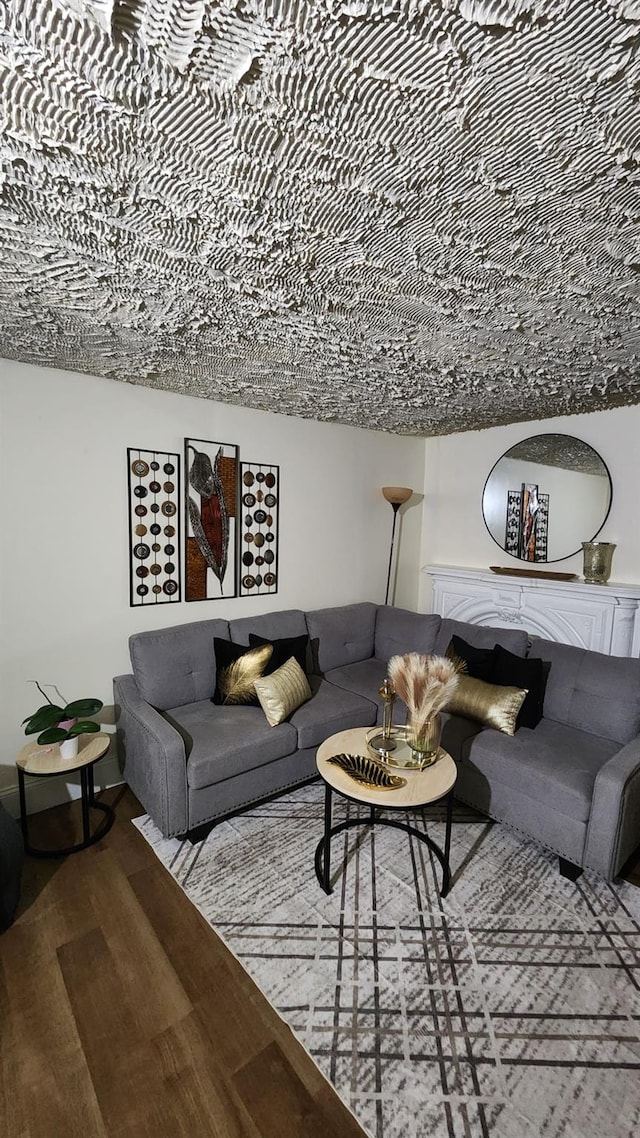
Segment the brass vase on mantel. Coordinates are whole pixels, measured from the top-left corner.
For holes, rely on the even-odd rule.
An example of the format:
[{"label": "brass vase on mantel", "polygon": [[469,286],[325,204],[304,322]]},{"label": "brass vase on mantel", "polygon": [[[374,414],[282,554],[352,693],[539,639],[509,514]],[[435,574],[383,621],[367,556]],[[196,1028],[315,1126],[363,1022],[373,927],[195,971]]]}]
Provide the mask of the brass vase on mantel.
[{"label": "brass vase on mantel", "polygon": [[613,553],[616,547],[616,543],[590,541],[582,543],[583,557],[583,575],[585,583],[607,584],[611,573]]}]

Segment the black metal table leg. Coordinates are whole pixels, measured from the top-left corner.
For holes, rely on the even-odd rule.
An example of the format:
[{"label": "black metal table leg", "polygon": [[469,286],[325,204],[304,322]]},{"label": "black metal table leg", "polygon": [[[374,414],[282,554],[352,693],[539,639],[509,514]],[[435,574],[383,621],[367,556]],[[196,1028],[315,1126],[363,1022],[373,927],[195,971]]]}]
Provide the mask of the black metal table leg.
[{"label": "black metal table leg", "polygon": [[441,892],[442,898],[448,893],[450,885],[450,854],[453,808],[453,790],[447,794],[447,800],[445,830],[444,861],[443,872],[443,884]]},{"label": "black metal table leg", "polygon": [[[398,829],[422,842],[433,852],[441,865],[442,873],[442,884],[439,895],[443,898],[448,894],[450,887],[450,867],[449,860],[453,806],[453,795],[451,791],[447,796],[447,808],[444,852],[425,832],[405,822],[381,816],[375,817],[375,824]],[[330,845],[332,837],[345,830],[373,824],[374,819],[372,811],[370,818],[351,819],[331,827],[331,787],[325,783],[325,808],[324,833],[317,847],[315,857],[315,868],[316,876],[326,894],[333,892],[330,885]]]},{"label": "black metal table leg", "polygon": [[25,787],[24,773],[20,766],[17,767],[18,774],[20,813],[20,823],[25,849],[28,849],[28,828],[26,804]]},{"label": "black metal table leg", "polygon": [[[89,776],[90,770],[86,768],[82,768],[80,773],[81,775],[81,801],[83,834],[83,841],[85,845],[89,843],[91,836],[89,809],[90,798],[89,795]],[[90,797],[93,798],[93,793]]]},{"label": "black metal table leg", "polygon": [[[73,845],[57,849],[42,849],[32,847],[28,840],[28,828],[24,776],[22,769],[18,767],[21,825],[24,841],[25,851],[29,856],[38,858],[61,857],[84,849],[98,842],[108,833],[115,819],[115,812],[110,805],[96,801],[93,774],[93,763],[80,770],[82,824],[83,840]],[[90,814],[91,809],[99,811],[105,816],[92,833]],[[50,774],[35,777],[60,777],[60,771]]]},{"label": "black metal table leg", "polygon": [[[332,893],[331,887],[327,887],[329,879],[328,854],[331,838],[344,830],[370,825],[369,818],[359,818],[345,821],[329,828],[318,844],[315,857],[315,869],[318,880],[326,893]],[[449,865],[442,850],[425,832],[407,823],[386,817],[377,817],[375,824],[390,827],[400,830],[422,842],[433,852],[440,863],[442,870],[442,885],[439,896],[444,897],[448,893],[450,884],[450,872]],[[325,877],[322,872],[322,857],[323,847],[326,851],[324,865]]]},{"label": "black metal table leg", "polygon": [[325,893],[330,894],[332,891],[330,883],[330,851],[332,830],[331,826],[332,816],[332,787],[325,782],[324,825],[324,833],[316,849],[315,858],[315,868],[316,876]]}]

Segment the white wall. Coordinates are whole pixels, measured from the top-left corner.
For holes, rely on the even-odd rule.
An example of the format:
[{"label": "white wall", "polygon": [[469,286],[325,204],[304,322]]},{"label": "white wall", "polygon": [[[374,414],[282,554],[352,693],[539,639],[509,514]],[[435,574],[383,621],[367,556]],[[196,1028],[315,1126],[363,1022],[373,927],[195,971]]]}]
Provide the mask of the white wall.
[{"label": "white wall", "polygon": [[[313,608],[362,600],[384,601],[393,512],[379,490],[384,485],[423,486],[424,441],[259,412],[117,382],[0,360],[0,462],[2,493],[2,540],[0,565],[1,707],[0,796],[14,810],[15,755],[25,741],[20,722],[44,701],[29,680],[56,684],[67,700],[93,695],[112,705],[111,676],[130,670],[127,641],[133,631],[216,617],[249,616],[274,609]],[[127,495],[127,446],[182,452],[184,436],[239,444],[241,460],[280,464],[281,496],[279,552],[280,588],[277,595],[130,608]],[[416,609],[418,597],[422,510],[419,494],[402,509],[395,603]],[[45,805],[44,788],[61,784],[42,780],[29,786],[29,804]]]},{"label": "white wall", "polygon": [[[591,445],[602,457],[611,474],[613,489],[612,507],[597,540],[616,543],[613,559],[612,582],[640,584],[640,527],[638,509],[640,489],[640,405],[592,414],[559,417],[426,440],[422,564],[450,565],[485,569],[490,565],[522,567],[523,563],[505,553],[492,539],[484,524],[482,512],[482,494],[486,478],[499,457],[518,441],[538,433],[557,432],[572,435]],[[550,564],[549,569],[582,574],[582,557],[581,553]],[[419,607],[426,612],[431,610],[430,579],[422,573]]]}]

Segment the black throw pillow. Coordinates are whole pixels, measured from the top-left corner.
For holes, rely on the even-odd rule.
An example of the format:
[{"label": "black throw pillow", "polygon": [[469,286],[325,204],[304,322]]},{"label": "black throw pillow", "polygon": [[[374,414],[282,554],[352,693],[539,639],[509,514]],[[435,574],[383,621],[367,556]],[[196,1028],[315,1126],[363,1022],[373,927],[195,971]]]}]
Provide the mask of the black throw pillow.
[{"label": "black throw pillow", "polygon": [[488,648],[478,648],[469,644],[457,635],[453,635],[446,652],[446,656],[455,661],[456,657],[467,665],[464,674],[489,683],[496,682],[493,675],[495,647]]},{"label": "black throw pillow", "polygon": [[211,702],[217,705],[238,705],[259,707],[260,703],[253,684],[254,680],[264,675],[272,654],[269,643],[254,647],[236,644],[216,637],[214,641],[216,668],[216,687]]},{"label": "black throw pillow", "polygon": [[494,684],[513,686],[527,689],[528,693],[517,717],[516,727],[534,728],[542,718],[545,682],[546,681],[545,664],[540,658],[523,658],[513,654],[500,645],[496,645],[493,678]]},{"label": "black throw pillow", "polygon": [[270,644],[274,650],[270,660],[264,670],[264,675],[268,675],[274,672],[293,656],[306,675],[308,671],[307,662],[307,651],[309,643],[309,636],[305,634],[296,637],[272,639],[255,634],[249,634],[249,642],[251,647]]}]

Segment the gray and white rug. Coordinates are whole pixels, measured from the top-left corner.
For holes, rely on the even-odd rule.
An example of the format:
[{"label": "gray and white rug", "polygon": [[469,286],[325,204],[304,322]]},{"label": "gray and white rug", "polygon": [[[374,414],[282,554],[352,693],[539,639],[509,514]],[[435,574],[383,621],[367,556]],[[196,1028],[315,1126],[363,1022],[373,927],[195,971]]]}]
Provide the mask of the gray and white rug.
[{"label": "gray and white rug", "polygon": [[[444,902],[438,896],[439,867],[423,843],[385,827],[345,831],[332,844],[333,896],[325,896],[314,877],[314,851],[322,830],[323,788],[316,783],[222,823],[199,845],[164,838],[147,816],[135,822],[156,853],[286,1021],[372,1138],[626,1138],[640,1131],[640,889],[625,883],[613,887],[587,872],[575,885],[559,877],[556,859],[533,843],[460,807],[455,814],[452,845],[453,888]],[[438,806],[425,810],[425,824],[434,840],[443,843],[444,813]],[[334,797],[334,821],[355,816],[358,808]]]}]

